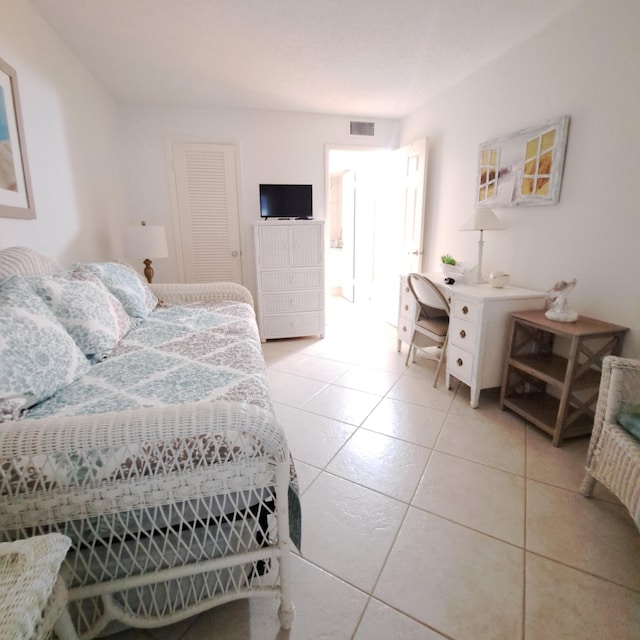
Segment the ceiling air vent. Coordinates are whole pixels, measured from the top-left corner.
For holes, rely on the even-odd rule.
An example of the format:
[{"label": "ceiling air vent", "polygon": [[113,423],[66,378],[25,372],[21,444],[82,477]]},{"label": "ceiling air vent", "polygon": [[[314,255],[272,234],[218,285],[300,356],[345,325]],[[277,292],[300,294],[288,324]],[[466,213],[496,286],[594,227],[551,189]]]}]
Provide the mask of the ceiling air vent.
[{"label": "ceiling air vent", "polygon": [[354,121],[350,121],[350,135],[355,136],[375,136],[375,122]]}]

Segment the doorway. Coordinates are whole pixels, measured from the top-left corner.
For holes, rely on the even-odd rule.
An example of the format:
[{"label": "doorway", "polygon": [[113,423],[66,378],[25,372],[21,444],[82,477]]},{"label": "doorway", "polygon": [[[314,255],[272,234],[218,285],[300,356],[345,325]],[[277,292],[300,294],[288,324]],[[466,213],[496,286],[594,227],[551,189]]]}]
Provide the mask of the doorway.
[{"label": "doorway", "polygon": [[424,206],[426,183],[427,139],[422,139],[396,150],[353,146],[327,147],[326,155],[327,181],[326,189],[328,246],[327,290],[354,303],[366,302],[372,304],[372,311],[388,322],[395,325],[397,321],[400,275],[422,270]]},{"label": "doorway", "polygon": [[341,296],[352,303],[371,302],[374,295],[374,244],[376,209],[379,198],[380,182],[376,178],[390,153],[388,149],[355,146],[328,146],[326,152],[327,182],[326,187],[328,248],[327,271],[327,289],[329,293]]}]

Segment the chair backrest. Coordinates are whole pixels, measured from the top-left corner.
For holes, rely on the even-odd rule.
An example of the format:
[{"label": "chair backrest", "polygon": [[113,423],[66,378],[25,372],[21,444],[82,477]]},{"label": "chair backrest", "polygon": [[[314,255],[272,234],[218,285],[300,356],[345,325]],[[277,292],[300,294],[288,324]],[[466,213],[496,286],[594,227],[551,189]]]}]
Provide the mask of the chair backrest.
[{"label": "chair backrest", "polygon": [[433,282],[420,274],[414,273],[410,273],[407,279],[409,288],[415,298],[424,317],[431,318],[450,314],[450,307],[448,302]]}]

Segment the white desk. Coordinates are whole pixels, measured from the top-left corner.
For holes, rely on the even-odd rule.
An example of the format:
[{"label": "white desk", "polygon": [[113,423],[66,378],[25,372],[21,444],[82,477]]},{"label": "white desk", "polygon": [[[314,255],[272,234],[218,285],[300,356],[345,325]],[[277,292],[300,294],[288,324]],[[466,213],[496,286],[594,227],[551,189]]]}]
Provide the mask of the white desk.
[{"label": "white desk", "polygon": [[[451,309],[448,343],[446,357],[446,372],[448,388],[452,386],[452,376],[469,386],[471,391],[470,406],[475,409],[478,405],[480,391],[485,388],[500,387],[502,378],[502,373],[506,352],[510,313],[518,311],[544,308],[547,293],[509,286],[501,288],[494,288],[487,284],[470,286],[462,284],[445,285],[443,274],[439,272],[423,274],[434,282],[449,301]],[[398,350],[403,342],[410,344],[415,316],[415,303],[407,285],[406,277],[402,275],[398,327]]]}]

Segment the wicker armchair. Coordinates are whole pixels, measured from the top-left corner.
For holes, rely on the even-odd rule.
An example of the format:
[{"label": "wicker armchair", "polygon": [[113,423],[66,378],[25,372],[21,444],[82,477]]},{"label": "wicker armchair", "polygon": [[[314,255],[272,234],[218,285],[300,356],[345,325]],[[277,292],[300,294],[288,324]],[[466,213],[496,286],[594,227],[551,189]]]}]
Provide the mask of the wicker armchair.
[{"label": "wicker armchair", "polygon": [[[44,640],[50,638],[54,625],[65,611],[67,596],[65,585],[58,576],[58,572],[71,543],[71,539],[56,533],[10,542],[0,543],[0,640],[12,640],[19,638],[34,640]],[[76,638],[72,627],[65,627],[66,637]]]},{"label": "wicker armchair", "polygon": [[581,488],[581,494],[591,497],[596,479],[613,492],[628,509],[640,530],[640,442],[619,426],[616,421],[623,403],[640,404],[640,361],[608,355],[604,360],[599,395],[592,434],[586,462],[586,475]]}]

